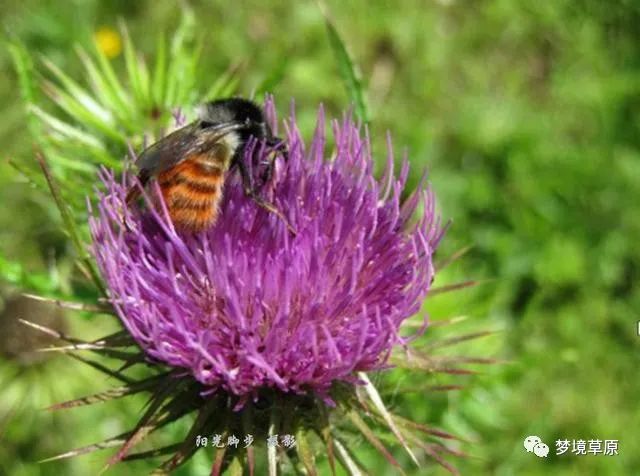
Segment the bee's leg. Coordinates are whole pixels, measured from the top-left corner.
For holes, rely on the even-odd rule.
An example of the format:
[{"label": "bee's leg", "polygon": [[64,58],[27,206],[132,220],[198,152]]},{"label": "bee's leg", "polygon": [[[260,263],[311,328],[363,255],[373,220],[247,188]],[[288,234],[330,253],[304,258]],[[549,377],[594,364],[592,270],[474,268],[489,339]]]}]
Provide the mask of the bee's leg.
[{"label": "bee's leg", "polygon": [[[288,151],[285,144],[283,140],[279,138],[274,137],[267,140],[266,145],[273,149],[273,153],[280,153],[284,160],[288,162]],[[271,158],[271,159],[264,162],[265,168],[261,178],[261,185],[263,185],[270,182],[272,178],[275,164],[275,157]]]},{"label": "bee's leg", "polygon": [[266,140],[266,145],[275,151],[278,151],[283,157],[286,162],[288,159],[288,151],[284,140],[280,138],[276,137],[272,137]]},{"label": "bee's leg", "polygon": [[294,236],[298,233],[296,231],[284,215],[272,204],[266,201],[258,195],[254,187],[252,178],[242,160],[238,160],[237,164],[241,174],[244,191],[247,197],[251,198],[258,206],[276,215],[284,222],[288,229]]},{"label": "bee's leg", "polygon": [[263,163],[265,167],[261,177],[260,187],[262,187],[266,185],[266,184],[270,182],[273,176],[274,165],[274,161],[272,160],[268,160]]},{"label": "bee's leg", "polygon": [[149,172],[143,170],[138,174],[137,179],[138,183],[133,183],[129,188],[126,195],[125,202],[127,206],[132,205],[134,201],[138,199],[142,194],[142,190],[147,184],[150,178]]}]

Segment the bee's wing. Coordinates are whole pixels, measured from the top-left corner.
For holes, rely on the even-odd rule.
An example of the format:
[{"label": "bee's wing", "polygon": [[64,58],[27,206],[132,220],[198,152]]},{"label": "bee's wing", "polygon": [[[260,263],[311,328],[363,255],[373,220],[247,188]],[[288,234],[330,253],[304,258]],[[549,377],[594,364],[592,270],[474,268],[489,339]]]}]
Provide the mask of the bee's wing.
[{"label": "bee's wing", "polygon": [[190,124],[173,132],[150,146],[142,152],[136,163],[141,176],[152,177],[172,167],[186,159],[194,149],[198,147],[199,143],[197,135],[195,134],[196,128],[195,124]]},{"label": "bee's wing", "polygon": [[[196,124],[192,123],[173,132],[150,146],[141,153],[136,163],[139,169],[138,178],[141,186],[144,188],[150,179],[163,171],[167,170],[186,159],[199,145],[199,141],[195,132],[197,129]],[[129,188],[126,197],[126,203],[130,204],[140,196],[141,190],[139,186],[134,185]]]}]

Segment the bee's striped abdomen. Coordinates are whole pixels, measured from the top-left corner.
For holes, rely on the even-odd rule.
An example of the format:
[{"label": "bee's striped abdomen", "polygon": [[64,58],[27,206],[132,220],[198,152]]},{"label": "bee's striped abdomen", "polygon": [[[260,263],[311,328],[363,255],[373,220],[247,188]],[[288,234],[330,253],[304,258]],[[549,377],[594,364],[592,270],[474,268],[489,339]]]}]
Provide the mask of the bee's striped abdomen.
[{"label": "bee's striped abdomen", "polygon": [[189,157],[174,167],[159,174],[157,179],[170,215],[176,228],[194,232],[199,232],[213,225],[218,215],[219,204],[222,197],[224,178],[224,163],[218,163],[211,160],[210,156],[198,155]]}]

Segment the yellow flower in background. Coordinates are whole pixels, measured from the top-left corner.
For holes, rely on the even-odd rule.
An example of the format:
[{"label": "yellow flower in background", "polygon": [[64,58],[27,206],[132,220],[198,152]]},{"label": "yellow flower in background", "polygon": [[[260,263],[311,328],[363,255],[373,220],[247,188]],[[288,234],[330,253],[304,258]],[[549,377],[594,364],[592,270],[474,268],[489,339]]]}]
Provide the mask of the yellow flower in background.
[{"label": "yellow flower in background", "polygon": [[94,34],[94,40],[98,48],[103,54],[109,58],[115,58],[122,52],[122,43],[120,35],[117,31],[110,27],[105,26],[98,29]]}]

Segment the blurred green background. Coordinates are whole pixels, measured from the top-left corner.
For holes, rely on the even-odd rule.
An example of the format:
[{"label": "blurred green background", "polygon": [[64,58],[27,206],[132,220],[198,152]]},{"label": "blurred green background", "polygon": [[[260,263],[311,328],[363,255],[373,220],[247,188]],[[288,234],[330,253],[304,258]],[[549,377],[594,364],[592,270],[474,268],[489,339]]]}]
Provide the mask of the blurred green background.
[{"label": "blurred green background", "polygon": [[[415,181],[423,167],[428,167],[442,215],[454,221],[441,250],[443,257],[468,244],[474,248],[437,280],[441,284],[462,279],[494,279],[476,288],[432,299],[428,306],[434,318],[454,314],[472,315],[474,328],[503,330],[471,349],[477,354],[507,360],[468,380],[466,389],[446,395],[427,394],[397,399],[396,405],[415,419],[437,425],[472,440],[461,448],[473,456],[453,462],[463,474],[597,474],[608,475],[637,474],[640,458],[636,445],[640,435],[637,314],[639,308],[640,224],[640,6],[636,1],[558,0],[551,2],[516,0],[326,1],[330,13],[362,74],[371,114],[371,133],[376,154],[383,158],[385,132],[391,131],[397,151],[407,148]],[[4,38],[0,56],[0,142],[2,146],[0,172],[0,270],[4,276],[0,360],[0,475],[91,474],[102,466],[106,454],[96,454],[61,463],[38,465],[35,461],[122,431],[140,409],[126,402],[55,414],[39,411],[48,404],[105,388],[97,373],[63,357],[37,360],[23,352],[35,343],[20,336],[29,333],[13,323],[13,317],[44,318],[53,326],[68,327],[86,337],[104,335],[114,323],[69,314],[67,318],[16,298],[18,287],[69,293],[68,241],[60,230],[58,215],[46,193],[34,189],[7,161],[26,164],[33,160],[33,143],[6,40],[22,42],[38,63],[45,56],[77,81],[87,84],[75,45],[89,46],[98,32],[117,72],[124,70],[117,25],[124,18],[134,43],[152,61],[158,32],[173,33],[184,10],[193,10],[195,35],[204,39],[195,82],[204,90],[234,64],[238,73],[237,93],[271,90],[282,115],[294,97],[302,130],[308,136],[312,130],[317,106],[321,101],[333,116],[350,106],[317,4],[310,2],[165,2],[113,0],[32,1],[2,0],[0,10]],[[557,439],[619,439],[619,456],[554,455]],[[552,449],[547,460],[525,453],[521,441],[530,434],[539,435]],[[184,474],[208,474],[208,455],[200,454]],[[123,465],[110,474],[136,474],[148,466]],[[440,468],[413,469],[406,463],[408,474],[445,474]],[[372,474],[394,474],[363,451],[380,468]]]}]

